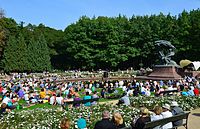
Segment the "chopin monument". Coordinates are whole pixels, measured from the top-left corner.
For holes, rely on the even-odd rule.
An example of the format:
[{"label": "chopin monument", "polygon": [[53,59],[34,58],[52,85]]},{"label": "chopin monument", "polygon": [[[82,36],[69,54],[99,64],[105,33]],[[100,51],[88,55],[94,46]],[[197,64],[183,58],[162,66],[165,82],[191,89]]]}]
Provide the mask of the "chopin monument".
[{"label": "chopin monument", "polygon": [[159,41],[155,41],[155,45],[157,46],[159,50],[158,52],[160,55],[161,59],[163,63],[163,65],[170,66],[178,66],[175,61],[174,62],[171,58],[171,56],[174,56],[175,54],[175,49],[176,49],[169,41],[163,40],[157,40]]},{"label": "chopin monument", "polygon": [[149,75],[145,76],[137,76],[136,79],[151,80],[178,80],[182,78],[180,74],[179,76],[179,71],[180,67],[176,62],[171,59],[171,57],[175,55],[175,51],[176,49],[169,41],[163,40],[157,40],[159,41],[155,41],[155,45],[157,48],[160,58],[161,65],[155,65],[152,72]]}]

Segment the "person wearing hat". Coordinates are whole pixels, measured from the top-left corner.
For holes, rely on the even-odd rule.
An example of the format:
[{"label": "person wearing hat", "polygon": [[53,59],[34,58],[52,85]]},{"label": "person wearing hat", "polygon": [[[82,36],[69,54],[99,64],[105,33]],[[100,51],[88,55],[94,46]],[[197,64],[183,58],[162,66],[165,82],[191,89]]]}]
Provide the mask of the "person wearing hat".
[{"label": "person wearing hat", "polygon": [[105,110],[104,112],[103,110],[102,116],[102,120],[97,122],[95,125],[94,129],[116,129],[116,127],[113,122],[110,121],[109,118],[110,120],[110,115],[109,111]]},{"label": "person wearing hat", "polygon": [[[176,115],[184,113],[183,109],[179,107],[178,103],[176,101],[172,101],[171,105],[172,109],[171,108],[172,115]],[[182,125],[183,121],[184,120],[179,120],[174,122],[173,121],[173,126],[175,126]]]},{"label": "person wearing hat", "polygon": [[[172,117],[173,116],[171,112],[170,111],[170,105],[169,104],[165,104],[161,107],[163,108],[163,112],[161,113],[164,119],[165,118]],[[162,126],[162,129],[168,129],[173,127],[172,122],[170,122]]]}]

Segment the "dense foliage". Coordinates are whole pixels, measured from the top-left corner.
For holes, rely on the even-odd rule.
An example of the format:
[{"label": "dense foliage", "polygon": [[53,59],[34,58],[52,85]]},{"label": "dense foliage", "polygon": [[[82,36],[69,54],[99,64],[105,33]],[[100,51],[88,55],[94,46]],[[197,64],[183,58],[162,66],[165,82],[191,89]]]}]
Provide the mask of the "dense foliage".
[{"label": "dense foliage", "polygon": [[[8,72],[13,71],[41,71],[53,69],[67,70],[68,69],[89,69],[87,70],[96,69],[124,69],[129,67],[138,68],[142,66],[145,67],[150,67],[159,63],[157,51],[158,48],[155,47],[154,42],[159,39],[171,41],[172,43],[177,49],[174,59],[178,64],[181,59],[189,59],[193,61],[200,59],[199,51],[200,49],[200,10],[184,11],[177,16],[165,15],[161,13],[159,15],[141,16],[133,16],[129,18],[120,15],[117,17],[97,17],[90,18],[86,16],[81,17],[76,23],[70,25],[63,31],[44,26],[43,23],[37,26],[29,24],[25,27],[23,22],[17,24],[12,18],[0,17],[0,35],[1,65],[2,69]],[[9,44],[13,44],[12,47],[16,46],[22,48],[11,48]],[[15,58],[22,58],[22,60],[14,59]],[[17,46],[16,44],[21,44],[21,46]],[[27,55],[29,57],[21,57]],[[11,58],[11,62],[7,60]],[[30,56],[32,60],[28,59]],[[45,63],[47,66],[43,66]]]}]

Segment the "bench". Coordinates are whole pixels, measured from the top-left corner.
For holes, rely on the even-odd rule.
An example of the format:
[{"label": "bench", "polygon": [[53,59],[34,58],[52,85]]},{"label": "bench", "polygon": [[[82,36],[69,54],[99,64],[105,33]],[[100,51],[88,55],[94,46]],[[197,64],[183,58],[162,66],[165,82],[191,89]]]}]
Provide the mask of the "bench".
[{"label": "bench", "polygon": [[188,117],[190,113],[190,112],[186,113],[181,114],[166,118],[158,120],[145,123],[144,129],[151,128],[153,128],[157,126],[162,126],[170,122],[179,121],[177,120],[181,120],[184,119],[182,120],[186,119],[185,120],[182,125],[177,126],[173,126],[173,128],[171,129],[177,129],[179,127],[183,126],[187,129],[188,129],[188,125],[187,127],[188,121]]},{"label": "bench", "polygon": [[73,101],[65,102],[65,106],[67,104],[74,104],[72,105],[79,104],[84,104],[88,102],[94,102],[94,101],[98,102],[99,100],[99,98],[95,98],[93,99],[81,100],[77,101]]}]

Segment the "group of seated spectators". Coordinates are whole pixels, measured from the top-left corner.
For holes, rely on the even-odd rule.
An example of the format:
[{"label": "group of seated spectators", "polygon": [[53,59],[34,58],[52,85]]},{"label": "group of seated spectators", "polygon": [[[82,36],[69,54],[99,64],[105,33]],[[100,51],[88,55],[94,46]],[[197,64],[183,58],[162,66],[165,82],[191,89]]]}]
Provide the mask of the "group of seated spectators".
[{"label": "group of seated spectators", "polygon": [[[131,125],[133,129],[143,129],[143,126],[144,128],[146,122],[154,121],[157,120],[165,118],[172,117],[174,115],[176,115],[184,113],[185,112],[181,109],[176,101],[172,101],[171,106],[168,104],[164,104],[162,107],[157,105],[157,106],[154,107],[153,112],[149,111],[148,109],[143,107],[142,109],[141,107],[141,114],[138,119],[135,120],[137,121],[133,121],[132,125]],[[178,120],[180,121],[170,122],[162,126],[158,126],[153,129],[166,129],[173,128],[173,126],[178,126],[183,124],[183,120]]]},{"label": "group of seated spectators", "polygon": [[[143,129],[145,125],[146,122],[149,122],[166,118],[172,117],[172,116],[184,113],[185,112],[181,109],[176,101],[174,101],[171,103],[171,107],[169,104],[165,104],[161,106],[157,105],[154,107],[153,111],[149,111],[147,108],[143,107],[142,106],[140,110],[140,114],[136,119],[134,116],[130,127],[133,129]],[[102,112],[102,119],[99,121],[95,123],[95,125],[94,129],[119,129],[124,128],[126,127],[122,114],[119,112],[115,112],[112,114],[107,110],[106,110]],[[171,122],[161,126],[154,127],[154,129],[167,129],[175,127],[173,126],[178,126],[183,124],[183,120],[177,120],[179,121]],[[77,128],[81,129],[85,129],[87,128],[86,125],[87,124],[85,118],[81,116],[79,120],[78,118],[77,124]],[[69,119],[64,118],[61,122],[61,129],[69,129],[70,127],[70,123]]]},{"label": "group of seated spectators", "polygon": [[[141,95],[146,96],[151,96],[153,95],[158,96],[162,95],[163,91],[170,91],[177,90],[176,95],[189,96],[199,96],[199,90],[200,86],[197,80],[187,78],[182,80],[176,81],[154,81],[150,80],[146,81],[139,81],[135,80],[131,81],[130,80],[120,81],[91,81],[85,82],[81,81],[77,82],[66,82],[50,81],[54,79],[38,79],[31,78],[23,80],[16,80],[2,81],[0,84],[0,95],[2,96],[0,99],[1,105],[0,114],[10,111],[18,107],[18,101],[23,100],[25,101],[27,106],[38,103],[48,103],[52,105],[56,105],[65,106],[66,103],[75,101],[86,100],[94,98],[106,98],[110,94],[118,94],[118,89],[122,89],[123,95],[120,99],[118,104],[124,104],[129,107],[130,103],[129,96],[137,96]],[[145,108],[141,108],[141,116],[136,120],[132,123],[132,127],[138,129],[142,128],[145,122],[151,121],[168,117],[172,116],[178,112],[182,112],[177,103],[173,101],[173,108],[166,104],[162,106],[156,106],[153,112],[149,112],[149,110]],[[114,113],[111,121],[109,120],[110,116],[109,112],[105,111],[102,115],[102,121],[96,123],[95,129],[106,128],[104,125],[111,126],[111,124],[113,128],[119,128],[124,127],[123,119],[122,115],[118,112]],[[68,104],[68,108],[78,107],[80,106],[80,102],[75,104]],[[95,105],[97,102],[88,102],[83,105],[88,106]],[[170,127],[177,123],[170,123],[161,127],[164,129],[166,125],[166,127]],[[98,89],[101,88],[99,94],[96,89]],[[175,109],[179,111],[172,111]]]}]

